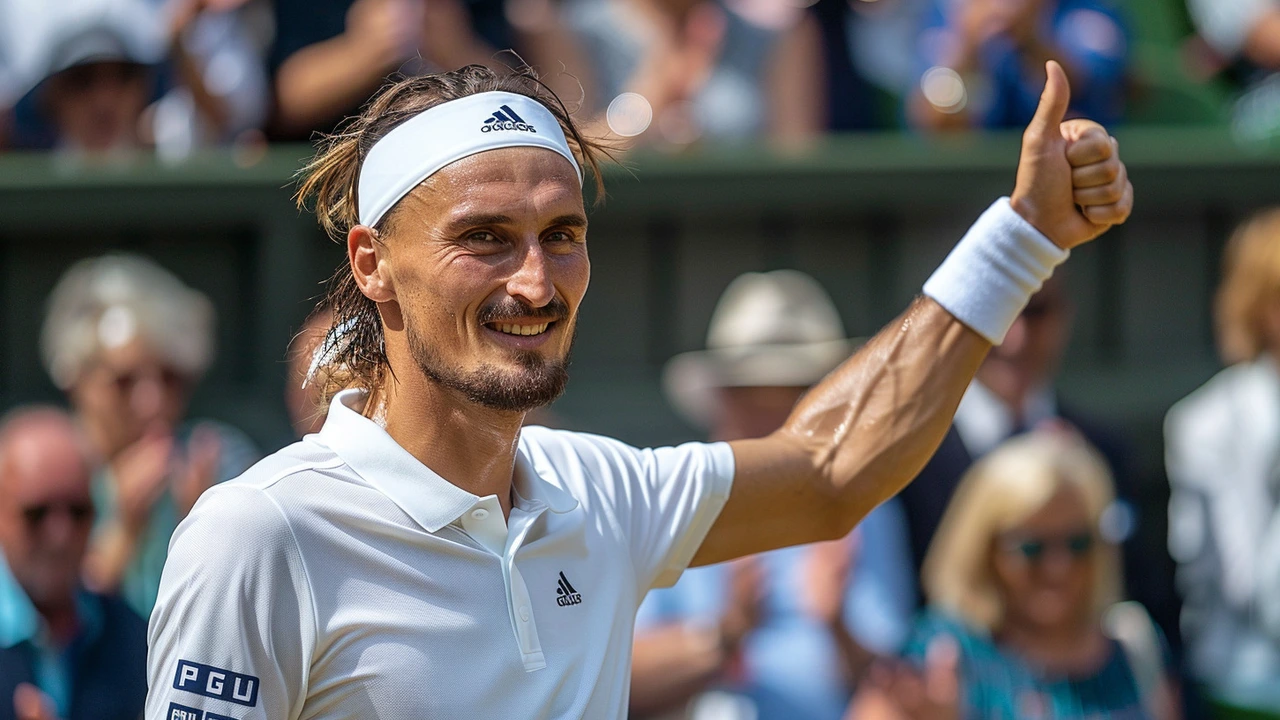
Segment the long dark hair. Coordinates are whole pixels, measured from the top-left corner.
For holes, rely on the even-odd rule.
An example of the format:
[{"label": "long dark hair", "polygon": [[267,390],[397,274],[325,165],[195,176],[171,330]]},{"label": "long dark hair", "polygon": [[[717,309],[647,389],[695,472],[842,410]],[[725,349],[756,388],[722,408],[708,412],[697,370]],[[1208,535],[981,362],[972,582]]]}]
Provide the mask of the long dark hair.
[{"label": "long dark hair", "polygon": [[[593,176],[597,198],[603,197],[603,182],[599,165],[601,157],[611,157],[608,145],[583,137],[562,100],[527,67],[502,73],[480,65],[470,65],[453,71],[409,77],[393,81],[377,93],[358,115],[319,142],[316,155],[299,173],[300,185],[295,199],[302,210],[314,197],[314,211],[322,228],[335,241],[345,244],[349,230],[358,223],[357,192],[360,169],[372,146],[397,126],[424,111],[448,101],[490,91],[503,91],[524,95],[538,101],[556,117],[581,166]],[[376,304],[361,292],[347,263],[343,262],[332,276],[325,299],[320,303],[332,312],[332,325],[319,350],[321,359],[311,372],[310,382],[321,384],[320,401],[326,403],[342,389],[360,387],[372,392],[365,413],[372,414],[379,407],[390,370],[385,351],[383,327]],[[394,223],[394,207],[374,228],[384,235]]]}]

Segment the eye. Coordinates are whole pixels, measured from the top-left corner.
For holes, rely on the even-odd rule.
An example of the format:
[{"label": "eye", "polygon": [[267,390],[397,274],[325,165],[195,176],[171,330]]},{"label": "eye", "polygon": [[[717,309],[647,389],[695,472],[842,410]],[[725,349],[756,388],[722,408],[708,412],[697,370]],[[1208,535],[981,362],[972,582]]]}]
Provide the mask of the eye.
[{"label": "eye", "polygon": [[470,233],[465,238],[467,242],[482,245],[499,243],[502,241],[494,233],[482,230]]}]

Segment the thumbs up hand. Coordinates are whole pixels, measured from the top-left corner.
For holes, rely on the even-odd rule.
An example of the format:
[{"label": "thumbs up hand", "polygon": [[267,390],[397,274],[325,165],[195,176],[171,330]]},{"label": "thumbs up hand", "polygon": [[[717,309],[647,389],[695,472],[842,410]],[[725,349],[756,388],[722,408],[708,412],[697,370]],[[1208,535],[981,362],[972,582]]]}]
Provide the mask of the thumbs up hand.
[{"label": "thumbs up hand", "polygon": [[1124,223],[1133,207],[1133,191],[1116,142],[1100,124],[1086,120],[1064,121],[1070,98],[1070,90],[1065,73],[1056,61],[1048,61],[1047,79],[1037,112],[1025,131],[1014,192],[1011,197],[1012,208],[1059,247],[1070,249],[1096,238],[1112,226]]}]

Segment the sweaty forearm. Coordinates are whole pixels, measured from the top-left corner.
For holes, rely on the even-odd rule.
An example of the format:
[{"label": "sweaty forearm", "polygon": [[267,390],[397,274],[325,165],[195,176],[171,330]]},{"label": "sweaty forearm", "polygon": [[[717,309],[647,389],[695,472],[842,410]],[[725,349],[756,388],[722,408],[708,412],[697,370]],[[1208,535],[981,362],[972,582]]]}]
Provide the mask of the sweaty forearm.
[{"label": "sweaty forearm", "polygon": [[943,438],[964,392],[991,344],[931,299],[921,297],[855,355],[810,392],[781,432],[806,448],[830,494],[837,521],[836,532],[843,533],[878,504],[900,491],[922,468]]}]

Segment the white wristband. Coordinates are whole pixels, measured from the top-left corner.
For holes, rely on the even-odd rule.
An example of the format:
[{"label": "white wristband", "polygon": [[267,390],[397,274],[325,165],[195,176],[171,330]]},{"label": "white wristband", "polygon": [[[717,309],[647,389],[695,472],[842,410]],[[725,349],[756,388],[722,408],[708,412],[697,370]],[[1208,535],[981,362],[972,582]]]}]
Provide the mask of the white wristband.
[{"label": "white wristband", "polygon": [[1069,257],[1069,251],[1061,249],[1037,230],[1012,208],[1007,197],[996,201],[975,223],[924,285],[923,291],[959,320],[995,345],[999,345],[1031,297],[1050,276],[1055,268]]}]

